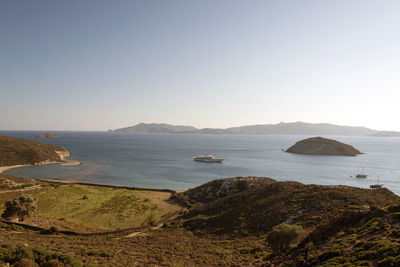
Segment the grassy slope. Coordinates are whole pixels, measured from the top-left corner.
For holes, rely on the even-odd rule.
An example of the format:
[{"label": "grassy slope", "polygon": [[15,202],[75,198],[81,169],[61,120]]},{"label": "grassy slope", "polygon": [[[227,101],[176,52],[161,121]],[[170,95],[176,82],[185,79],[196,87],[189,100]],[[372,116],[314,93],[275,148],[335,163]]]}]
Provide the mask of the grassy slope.
[{"label": "grassy slope", "polygon": [[[164,216],[180,209],[177,205],[170,204],[166,202],[172,194],[165,192],[141,191],[78,185],[64,185],[57,188],[46,188],[33,195],[38,200],[38,209],[33,218],[28,219],[28,222],[34,222],[38,224],[55,224],[63,228],[68,228],[68,226],[75,228],[79,225],[86,229],[113,229],[135,227],[148,224],[151,220],[155,222],[160,220]],[[46,221],[39,218],[47,218],[51,221]],[[87,195],[87,199],[83,198]]]},{"label": "grassy slope", "polygon": [[0,136],[0,166],[6,166],[19,165],[32,164],[47,160],[52,161],[61,161],[60,156],[54,151],[61,151],[66,152],[65,148],[59,147],[53,145],[27,140],[15,138],[4,136]]}]

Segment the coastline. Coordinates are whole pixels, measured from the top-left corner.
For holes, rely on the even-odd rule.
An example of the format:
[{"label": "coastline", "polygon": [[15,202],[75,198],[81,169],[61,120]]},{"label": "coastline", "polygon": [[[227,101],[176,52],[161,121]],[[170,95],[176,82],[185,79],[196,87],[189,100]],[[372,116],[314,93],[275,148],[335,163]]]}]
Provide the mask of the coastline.
[{"label": "coastline", "polygon": [[[114,188],[122,189],[137,190],[153,191],[160,192],[168,192],[174,195],[175,194],[180,192],[184,192],[186,190],[175,190],[167,188],[151,188],[132,186],[118,185],[106,184],[102,184],[86,182],[80,180],[70,179],[66,180],[58,179],[33,179],[46,182],[54,182],[67,185],[83,185]],[[25,165],[2,166],[0,168],[0,174],[7,170],[15,168],[24,167],[36,166],[54,164],[58,164],[62,166],[76,166],[82,163],[78,161],[72,161],[66,160],[62,162],[47,162],[36,165],[29,164]]]},{"label": "coastline", "polygon": [[66,160],[64,158],[64,160],[60,162],[56,161],[43,162],[38,164],[32,164],[18,165],[4,166],[0,166],[0,174],[3,173],[8,170],[11,169],[22,167],[39,166],[43,165],[58,164],[62,166],[76,166],[81,164],[82,163],[78,161]]},{"label": "coastline", "polygon": [[74,166],[81,165],[81,162],[78,161],[66,160],[62,162],[58,165],[65,166]]}]

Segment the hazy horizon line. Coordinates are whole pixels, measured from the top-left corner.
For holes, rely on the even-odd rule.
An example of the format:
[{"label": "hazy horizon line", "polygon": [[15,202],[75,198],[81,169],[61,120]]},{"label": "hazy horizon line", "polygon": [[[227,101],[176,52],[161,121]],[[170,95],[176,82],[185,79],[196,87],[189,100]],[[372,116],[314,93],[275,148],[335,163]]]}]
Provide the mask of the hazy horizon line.
[{"label": "hazy horizon line", "polygon": [[340,124],[327,122],[308,122],[299,120],[297,121],[287,121],[289,122],[282,121],[275,123],[265,123],[247,124],[243,124],[238,126],[222,127],[202,127],[194,126],[190,124],[179,123],[157,122],[141,122],[120,127],[112,129],[113,128],[93,130],[89,129],[83,130],[59,129],[0,129],[0,131],[10,131],[8,132],[17,131],[23,131],[46,132],[104,132],[131,127],[141,124],[164,124],[176,126],[188,126],[193,127],[200,130],[203,129],[225,129],[241,127],[250,126],[272,125],[287,124],[299,123],[312,124],[327,124],[331,125],[348,127],[361,128],[366,128],[371,130],[380,131],[392,131],[396,132],[396,130],[384,130],[372,128],[366,126],[356,125],[358,126]]}]

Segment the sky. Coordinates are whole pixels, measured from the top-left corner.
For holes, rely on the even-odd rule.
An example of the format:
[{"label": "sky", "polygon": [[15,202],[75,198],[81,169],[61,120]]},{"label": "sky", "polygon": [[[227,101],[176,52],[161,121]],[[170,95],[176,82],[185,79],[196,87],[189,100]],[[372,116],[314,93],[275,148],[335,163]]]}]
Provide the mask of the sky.
[{"label": "sky", "polygon": [[0,1],[0,130],[105,130],[130,126],[142,122],[150,122],[222,128],[245,125],[300,121],[316,123],[323,122],[353,126],[364,126],[380,130],[400,130],[400,1],[341,0],[333,1],[282,0],[270,1],[203,0],[199,1],[161,0],[134,1],[74,0],[63,1],[45,0]]}]

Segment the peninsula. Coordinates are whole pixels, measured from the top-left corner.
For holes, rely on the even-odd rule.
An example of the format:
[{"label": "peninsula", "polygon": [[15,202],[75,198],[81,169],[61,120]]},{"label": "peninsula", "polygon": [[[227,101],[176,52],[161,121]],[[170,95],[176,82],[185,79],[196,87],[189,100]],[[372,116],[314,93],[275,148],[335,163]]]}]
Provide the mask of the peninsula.
[{"label": "peninsula", "polygon": [[0,172],[10,168],[22,166],[37,165],[47,164],[52,163],[68,163],[68,165],[72,165],[79,164],[78,162],[73,162],[66,160],[70,155],[68,151],[65,148],[39,142],[16,138],[5,136],[0,136]]},{"label": "peninsula", "polygon": [[301,154],[320,155],[331,155],[352,156],[356,156],[363,153],[358,150],[353,147],[353,146],[339,142],[335,140],[319,137],[315,137],[311,138],[305,139],[298,142],[285,151],[291,153]]}]

